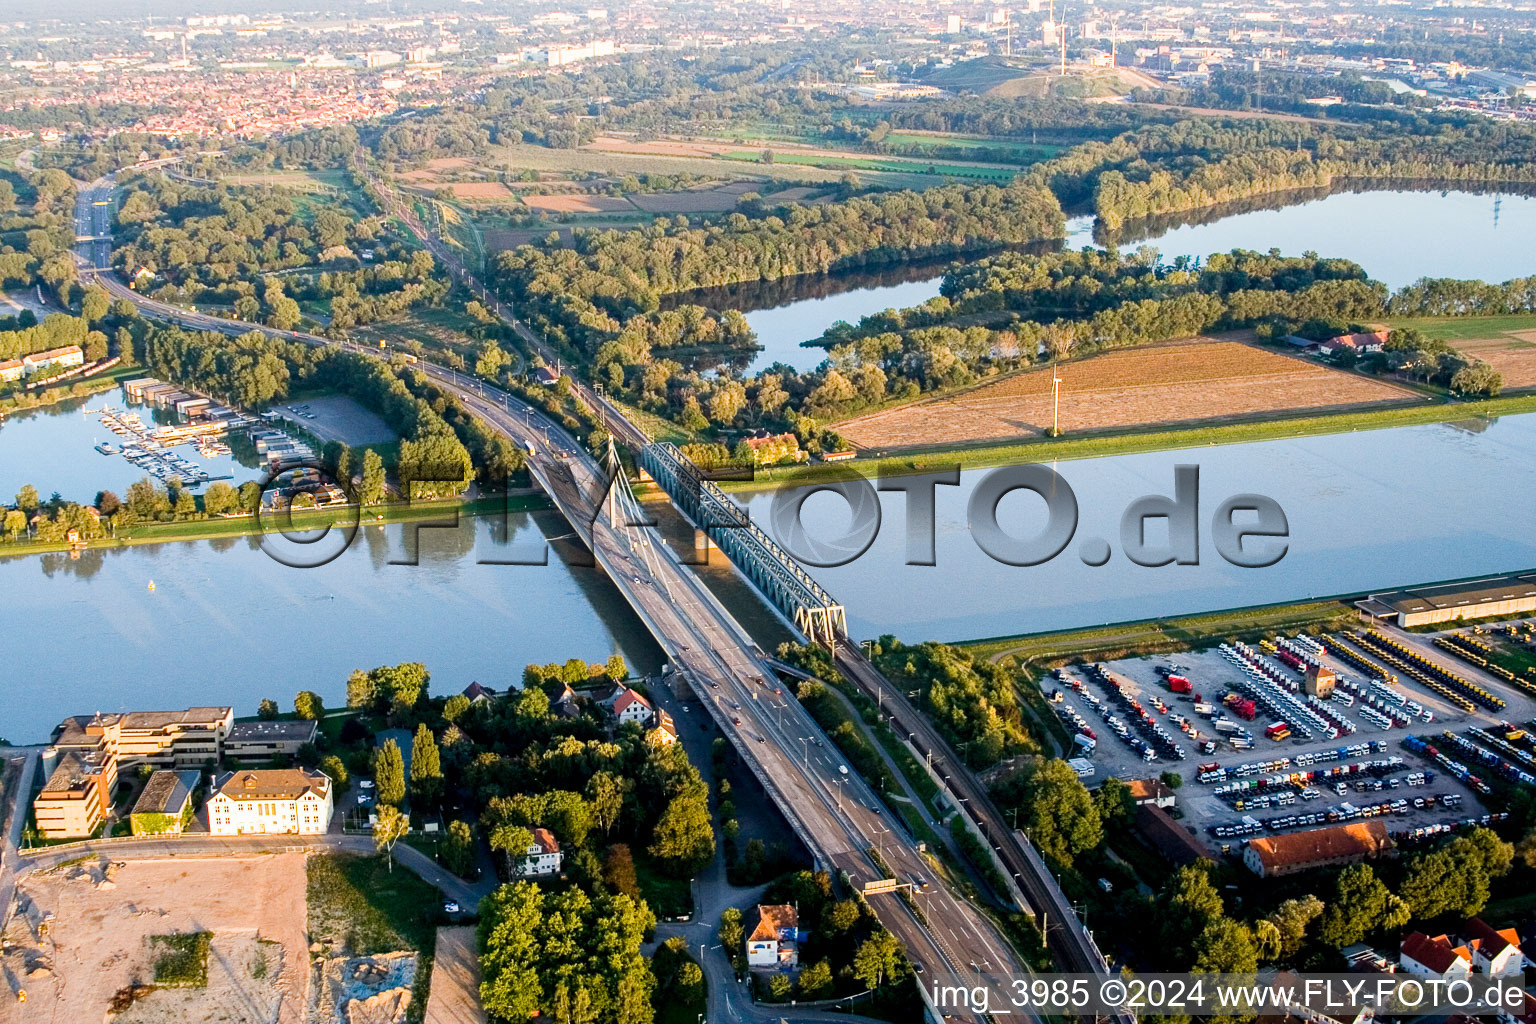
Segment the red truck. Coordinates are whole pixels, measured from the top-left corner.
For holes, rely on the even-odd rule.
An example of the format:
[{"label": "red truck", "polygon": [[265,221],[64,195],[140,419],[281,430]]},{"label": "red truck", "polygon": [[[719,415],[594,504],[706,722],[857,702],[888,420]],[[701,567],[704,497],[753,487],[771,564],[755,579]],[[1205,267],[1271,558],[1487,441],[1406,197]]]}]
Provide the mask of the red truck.
[{"label": "red truck", "polygon": [[1192,683],[1187,677],[1171,674],[1166,677],[1171,691],[1175,693],[1182,694],[1192,693]]}]

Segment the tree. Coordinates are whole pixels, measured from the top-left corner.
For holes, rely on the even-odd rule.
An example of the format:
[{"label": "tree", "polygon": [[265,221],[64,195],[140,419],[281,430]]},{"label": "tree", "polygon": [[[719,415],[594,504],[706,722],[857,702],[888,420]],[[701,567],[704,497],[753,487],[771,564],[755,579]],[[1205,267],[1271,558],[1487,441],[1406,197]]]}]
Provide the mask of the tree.
[{"label": "tree", "polygon": [[397,806],[404,802],[406,794],[403,755],[396,741],[392,737],[374,751],[374,778],[379,803]]},{"label": "tree", "polygon": [[1195,940],[1193,947],[1194,957],[1193,970],[1214,973],[1251,973],[1257,969],[1259,957],[1251,933],[1245,925],[1226,917],[1219,917],[1210,921]]},{"label": "tree", "polygon": [[701,786],[681,792],[668,803],[656,825],[649,851],[652,856],[667,862],[680,874],[689,873],[706,863],[714,856],[715,844],[706,795]]},{"label": "tree", "polygon": [[1098,809],[1081,780],[1065,761],[1057,759],[1039,762],[1027,778],[1027,787],[1030,797],[1027,807],[1028,835],[1042,853],[1064,865],[1071,865],[1075,856],[1097,846],[1103,840],[1103,830]]},{"label": "tree", "polygon": [[369,709],[376,703],[378,691],[377,681],[366,671],[359,669],[352,672],[348,677],[346,705],[349,709]]},{"label": "tree", "polygon": [[855,953],[851,965],[853,973],[868,989],[878,988],[886,978],[894,974],[899,965],[901,955],[899,943],[891,933],[882,929],[873,934],[861,944]]},{"label": "tree", "polygon": [[1503,383],[1502,374],[1485,362],[1475,362],[1457,371],[1451,379],[1451,390],[1460,395],[1471,397],[1494,397],[1501,391]]},{"label": "tree", "polygon": [[617,823],[622,809],[624,796],[624,785],[620,779],[608,772],[596,772],[589,778],[585,791],[591,806],[592,816],[606,837]]},{"label": "tree", "polygon": [[822,928],[828,935],[833,936],[848,932],[857,924],[860,914],[858,904],[850,899],[828,903],[822,913]]},{"label": "tree", "polygon": [[104,318],[110,309],[110,298],[108,294],[98,287],[86,288],[81,300],[81,314],[83,319],[90,323],[94,323]]},{"label": "tree", "polygon": [[322,759],[319,766],[321,771],[332,779],[337,787],[344,787],[348,781],[349,775],[344,762],[339,756],[333,754],[327,756]]},{"label": "tree", "polygon": [[827,959],[823,959],[803,969],[798,980],[801,997],[808,1000],[815,1000],[823,998],[831,993],[833,982],[831,967]]},{"label": "tree", "polygon": [[17,492],[14,503],[16,508],[25,513],[34,513],[39,507],[39,495],[36,487],[30,484],[25,484]]},{"label": "tree", "polygon": [[303,690],[296,695],[294,705],[295,714],[301,719],[310,720],[316,720],[324,716],[324,708],[322,699],[315,691]]},{"label": "tree", "polygon": [[1267,919],[1278,929],[1280,944],[1277,958],[1287,958],[1295,955],[1301,948],[1309,925],[1324,912],[1324,903],[1314,895],[1309,895],[1285,900]]},{"label": "tree", "polygon": [[433,731],[424,723],[420,723],[413,738],[413,753],[411,765],[411,786],[417,798],[428,804],[436,803],[441,796],[443,781],[439,749]]},{"label": "tree", "polygon": [[441,849],[441,855],[444,866],[450,871],[461,877],[469,877],[474,865],[474,838],[472,826],[467,822],[460,820],[455,820],[449,823]]},{"label": "tree", "polygon": [[615,891],[629,896],[637,901],[642,898],[630,848],[625,844],[616,844],[608,848],[604,858],[602,871],[604,883]]},{"label": "tree", "polygon": [[501,823],[491,830],[488,839],[491,849],[505,855],[514,873],[520,873],[522,861],[533,842],[532,832],[524,826],[511,823]]},{"label": "tree", "polygon": [[395,807],[385,804],[378,808],[373,833],[376,850],[387,854],[390,873],[392,873],[392,851],[395,843],[409,833],[410,825],[409,818]]},{"label": "tree", "polygon": [[479,932],[483,978],[480,995],[485,1010],[496,1018],[523,1022],[538,1014],[540,994],[543,987],[536,967],[541,945],[539,935],[545,920],[543,895],[537,886],[526,882],[500,886],[482,901]]},{"label": "tree", "polygon": [[1329,902],[1320,922],[1318,937],[1325,944],[1338,948],[1353,944],[1373,930],[1389,927],[1389,905],[1391,894],[1368,864],[1354,864],[1342,869],[1336,879],[1334,898]]},{"label": "tree", "polygon": [[230,484],[224,481],[215,481],[208,486],[203,496],[203,511],[209,515],[224,515],[238,510],[240,505],[237,492]]},{"label": "tree", "polygon": [[745,935],[741,910],[734,907],[728,907],[722,912],[720,924],[717,930],[717,937],[721,945],[733,962],[738,964],[745,961],[743,944]]},{"label": "tree", "polygon": [[1108,777],[1092,795],[1094,805],[1102,821],[1126,822],[1133,815],[1135,808],[1135,801],[1129,786],[1118,778]]},{"label": "tree", "polygon": [[26,514],[17,508],[6,511],[4,518],[4,532],[14,539],[19,537],[27,528],[28,519]]},{"label": "tree", "polygon": [[370,448],[364,451],[362,478],[359,494],[360,503],[366,505],[379,503],[383,499],[385,479],[384,467],[382,459],[377,452]]},{"label": "tree", "polygon": [[462,694],[454,694],[445,701],[443,712],[444,720],[451,724],[457,723],[469,709],[471,705],[470,699]]},{"label": "tree", "polygon": [[1205,871],[1197,865],[1186,865],[1178,870],[1158,894],[1156,901],[1157,916],[1162,928],[1161,943],[1171,962],[1182,964],[1191,961],[1190,942],[1201,934],[1210,922],[1223,916],[1224,908],[1221,898]]},{"label": "tree", "polygon": [[279,713],[279,708],[275,700],[265,698],[260,701],[258,709],[258,717],[266,722],[277,718]]}]

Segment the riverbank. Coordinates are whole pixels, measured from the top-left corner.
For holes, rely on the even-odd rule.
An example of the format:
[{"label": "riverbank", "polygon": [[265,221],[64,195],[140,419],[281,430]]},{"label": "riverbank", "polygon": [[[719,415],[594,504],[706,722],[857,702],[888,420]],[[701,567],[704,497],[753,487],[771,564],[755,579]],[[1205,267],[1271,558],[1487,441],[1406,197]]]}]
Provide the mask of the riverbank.
[{"label": "riverbank", "polygon": [[1186,650],[1218,640],[1253,639],[1278,631],[1337,629],[1354,621],[1358,615],[1349,603],[1351,597],[1227,610],[1165,619],[1143,620],[1082,629],[953,642],[975,657],[995,662],[1009,661],[1022,667],[1046,668],[1065,661],[1107,660]]},{"label": "riverbank", "polygon": [[93,396],[117,388],[122,380],[142,376],[147,372],[140,366],[117,366],[105,373],[92,377],[58,384],[35,392],[17,392],[0,398],[0,421],[9,415],[43,408],[73,399]]},{"label": "riverbank", "polygon": [[1337,414],[1248,418],[1226,423],[1099,433],[1079,437],[1039,438],[1015,442],[941,447],[915,447],[880,458],[860,458],[848,462],[758,469],[752,481],[720,483],[725,490],[746,491],[773,485],[804,485],[845,477],[850,470],[864,476],[907,475],[956,466],[970,470],[1013,464],[1064,461],[1331,434],[1468,420],[1481,420],[1536,411],[1536,393],[1467,402],[1449,401],[1420,405],[1401,405]]},{"label": "riverbank", "polygon": [[305,532],[333,527],[343,529],[356,525],[379,525],[436,520],[455,513],[461,518],[547,510],[554,507],[542,493],[510,496],[488,496],[465,500],[382,504],[366,508],[357,516],[356,506],[340,506],[292,514],[291,520],[281,521],[271,513],[259,518],[247,515],[215,519],[139,525],[123,537],[109,537],[72,546],[66,543],[0,542],[0,560],[39,554],[84,549],[113,549],[182,541],[207,540],[272,533]]}]

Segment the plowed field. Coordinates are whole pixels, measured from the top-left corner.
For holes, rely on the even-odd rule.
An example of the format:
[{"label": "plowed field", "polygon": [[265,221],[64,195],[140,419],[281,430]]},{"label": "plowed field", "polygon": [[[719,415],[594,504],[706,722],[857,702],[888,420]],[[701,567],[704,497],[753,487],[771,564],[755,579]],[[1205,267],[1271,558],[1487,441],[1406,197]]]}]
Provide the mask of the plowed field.
[{"label": "plowed field", "polygon": [[[1198,340],[1115,352],[1061,366],[1060,423],[1064,434],[1133,427],[1228,419],[1286,411],[1312,411],[1418,399],[1415,393],[1398,385],[1338,371],[1303,358],[1273,352],[1235,341]],[[882,449],[1038,436],[1048,432],[1052,421],[1051,372],[1047,368],[1020,374],[952,396],[925,401],[854,418],[834,428],[857,446]]]}]

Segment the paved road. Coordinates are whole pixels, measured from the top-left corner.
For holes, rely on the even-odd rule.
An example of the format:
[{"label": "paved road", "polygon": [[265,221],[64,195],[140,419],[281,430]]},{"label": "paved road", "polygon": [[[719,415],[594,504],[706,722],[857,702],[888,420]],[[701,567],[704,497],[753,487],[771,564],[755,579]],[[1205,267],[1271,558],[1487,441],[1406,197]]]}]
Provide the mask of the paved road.
[{"label": "paved road", "polygon": [[31,791],[42,748],[6,748],[3,752],[7,758],[15,757],[24,758],[13,787],[6,800],[6,826],[0,840],[0,934],[3,934],[13,909],[15,885],[22,866],[19,851],[27,814],[26,798]]}]

